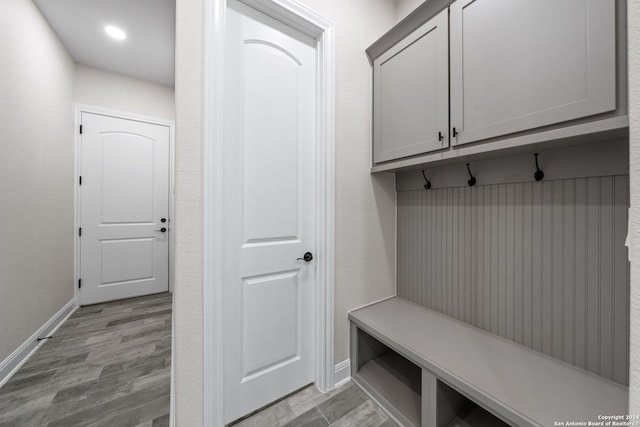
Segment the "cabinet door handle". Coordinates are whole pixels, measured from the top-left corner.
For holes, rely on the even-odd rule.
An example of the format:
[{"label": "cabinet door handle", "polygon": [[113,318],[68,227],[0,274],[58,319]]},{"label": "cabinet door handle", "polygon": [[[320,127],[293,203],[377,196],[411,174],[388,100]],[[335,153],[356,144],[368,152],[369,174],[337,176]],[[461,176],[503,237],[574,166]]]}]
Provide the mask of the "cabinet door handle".
[{"label": "cabinet door handle", "polygon": [[443,137],[442,132],[438,132],[438,140],[441,141],[444,139],[444,135]]},{"label": "cabinet door handle", "polygon": [[453,127],[452,130],[452,135],[454,138],[458,136],[458,133],[455,127]]}]

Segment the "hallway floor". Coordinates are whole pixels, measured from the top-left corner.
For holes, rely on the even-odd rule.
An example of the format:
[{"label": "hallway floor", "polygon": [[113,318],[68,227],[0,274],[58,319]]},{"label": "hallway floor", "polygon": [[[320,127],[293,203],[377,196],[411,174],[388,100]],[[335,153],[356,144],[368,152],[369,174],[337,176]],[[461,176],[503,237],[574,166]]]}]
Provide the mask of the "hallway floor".
[{"label": "hallway floor", "polygon": [[328,427],[393,427],[397,426],[377,405],[352,382],[348,383],[337,389],[323,394],[313,385],[303,389],[281,401],[233,424],[229,427]]},{"label": "hallway floor", "polygon": [[0,390],[0,426],[62,426],[66,427],[77,426],[168,426],[171,366],[171,294],[154,295],[79,308]]}]

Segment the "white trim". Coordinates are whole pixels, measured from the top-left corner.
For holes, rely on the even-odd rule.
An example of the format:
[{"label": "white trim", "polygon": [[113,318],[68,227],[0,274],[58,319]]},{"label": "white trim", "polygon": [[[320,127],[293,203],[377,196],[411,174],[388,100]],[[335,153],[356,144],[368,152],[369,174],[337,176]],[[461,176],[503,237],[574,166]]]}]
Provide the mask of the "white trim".
[{"label": "white trim", "polygon": [[38,338],[53,335],[62,324],[75,312],[78,307],[75,298],[67,303],[11,354],[5,360],[0,363],[0,387],[2,387],[35,352],[47,341],[45,340],[37,341]]},{"label": "white trim", "polygon": [[[74,298],[80,306],[80,293],[77,284],[80,277],[80,238],[77,231],[80,225],[80,197],[78,181],[81,169],[81,137],[79,131],[79,127],[81,123],[81,116],[83,112],[102,115],[164,126],[168,127],[170,132],[169,149],[169,218],[171,222],[175,217],[175,199],[174,195],[175,181],[175,121],[164,119],[85,104],[75,103],[74,108],[74,140],[75,148],[74,153],[75,157],[74,164],[74,267]],[[169,259],[168,263],[169,269],[168,280],[169,292],[173,292],[174,250],[174,233],[169,233]]]},{"label": "white trim", "polygon": [[350,359],[347,359],[335,365],[334,373],[333,378],[333,388],[337,388],[343,385],[348,382],[351,378],[350,373]]},{"label": "white trim", "polygon": [[224,426],[223,401],[223,384],[224,380],[223,359],[223,311],[221,258],[222,254],[222,203],[213,203],[223,198],[222,166],[223,124],[224,101],[222,96],[224,92],[224,73],[226,0],[205,0],[204,33],[204,105],[203,145],[203,305],[203,426],[208,427]]},{"label": "white trim", "polygon": [[[220,260],[222,252],[222,206],[223,184],[222,180],[223,160],[221,155],[223,144],[223,115],[226,0],[205,0],[205,49],[204,82],[205,88],[204,111],[204,185],[203,314],[204,426],[223,426],[223,341],[222,316],[223,308]],[[335,37],[333,24],[294,0],[239,0],[244,3],[272,17],[293,27],[317,40],[318,70],[318,124],[317,133],[319,150],[318,155],[318,206],[324,211],[318,224],[318,283],[325,285],[317,287],[317,329],[316,386],[324,392],[333,386],[335,369],[334,362],[334,297],[335,175]]]},{"label": "white trim", "polygon": [[74,106],[76,111],[80,111],[90,113],[109,116],[148,123],[168,126],[173,128],[176,123],[172,120],[159,118],[157,117],[145,115],[119,110],[101,107],[93,105],[79,103],[75,103]]}]

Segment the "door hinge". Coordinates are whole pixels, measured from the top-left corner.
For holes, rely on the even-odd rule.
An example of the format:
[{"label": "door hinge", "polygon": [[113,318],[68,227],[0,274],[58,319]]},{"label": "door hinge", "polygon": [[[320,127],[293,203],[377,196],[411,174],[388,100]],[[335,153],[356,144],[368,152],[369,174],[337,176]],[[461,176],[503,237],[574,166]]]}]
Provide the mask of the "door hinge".
[{"label": "door hinge", "polygon": [[80,279],[78,279],[78,288],[81,288],[82,286],[82,280]]},{"label": "door hinge", "polygon": [[79,176],[79,185],[82,185],[82,176]]},{"label": "door hinge", "polygon": [[79,228],[79,236],[82,236],[82,228]]},{"label": "door hinge", "polygon": [[83,132],[83,126],[84,125],[80,124],[79,129],[80,134],[84,133]]}]

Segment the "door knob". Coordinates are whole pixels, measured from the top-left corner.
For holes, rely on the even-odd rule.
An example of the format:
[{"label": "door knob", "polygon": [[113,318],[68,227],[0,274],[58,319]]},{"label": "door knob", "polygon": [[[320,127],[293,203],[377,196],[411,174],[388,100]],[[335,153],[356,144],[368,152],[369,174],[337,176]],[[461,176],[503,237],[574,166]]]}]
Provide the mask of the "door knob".
[{"label": "door knob", "polygon": [[164,223],[168,220],[165,218],[161,218],[160,222],[161,221],[163,223]]},{"label": "door knob", "polygon": [[311,262],[309,261],[313,260],[313,256],[311,252],[306,252],[303,256],[303,258],[297,258],[297,260],[303,260],[306,262]]},{"label": "door knob", "polygon": [[160,228],[162,229],[157,229],[153,231],[158,231],[163,233],[167,231],[168,230],[164,227]]}]

